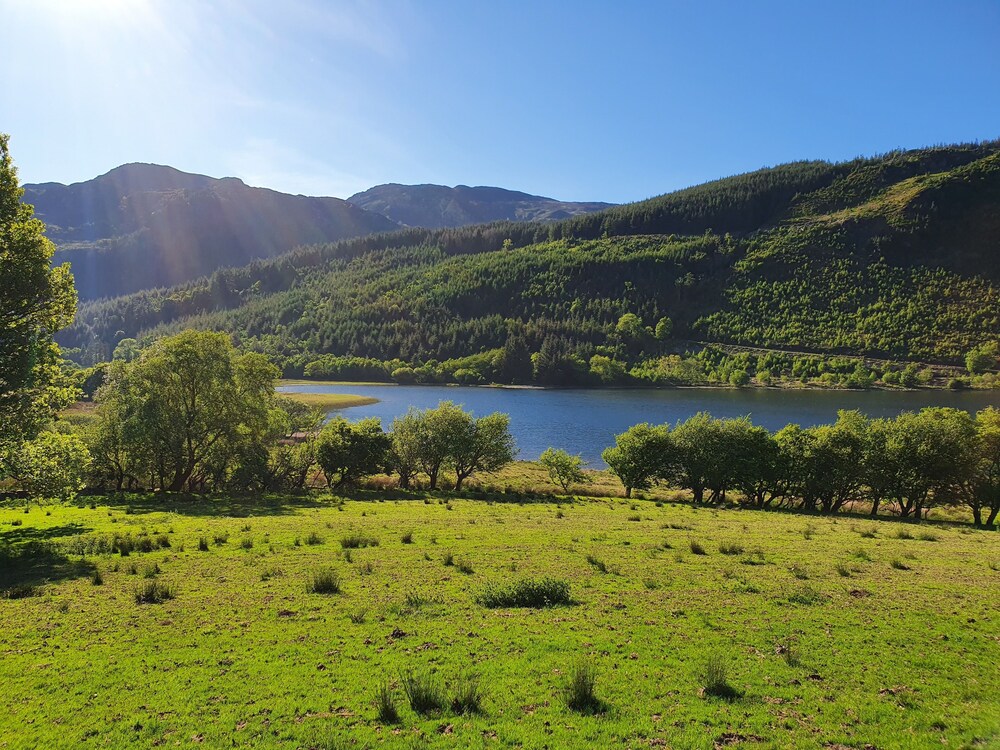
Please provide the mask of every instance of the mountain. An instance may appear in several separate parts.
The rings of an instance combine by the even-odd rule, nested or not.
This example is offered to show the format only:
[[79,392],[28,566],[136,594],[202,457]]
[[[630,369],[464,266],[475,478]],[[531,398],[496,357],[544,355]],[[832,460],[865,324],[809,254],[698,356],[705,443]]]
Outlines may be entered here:
[[349,197],[348,201],[364,209],[378,213],[402,225],[415,227],[440,228],[499,221],[554,221],[609,208],[612,204],[596,202],[564,202],[553,199],[495,187],[471,187],[463,185],[452,187],[431,184],[417,185],[393,184],[380,185]]
[[67,185],[51,183],[25,185],[24,201],[32,204],[58,249],[53,262],[70,261],[81,300],[112,296],[147,288],[175,285],[207,274],[221,267],[243,265],[255,259],[271,257],[300,245],[326,242],[398,228],[394,222],[339,199],[296,196],[248,186],[236,178],[217,179],[152,164],[126,164],[90,181]]
[[704,345],[771,350],[752,364],[764,382],[771,367],[796,372],[786,353],[814,354],[834,362],[841,355],[960,365],[967,351],[1000,340],[1000,141],[897,152],[840,163],[802,161],[730,177],[647,200],[555,222],[506,222],[436,230],[415,228],[310,247],[179,286],[81,306],[76,323],[59,337],[85,363],[107,358],[121,337],[149,338],[189,326],[231,331],[245,347],[268,353],[290,374],[329,371],[329,357],[347,355],[414,364],[473,356],[460,367],[487,376],[515,349],[522,360],[533,354],[537,379],[540,366],[564,368],[543,382],[571,382],[595,355],[656,375],[676,366],[670,355]]

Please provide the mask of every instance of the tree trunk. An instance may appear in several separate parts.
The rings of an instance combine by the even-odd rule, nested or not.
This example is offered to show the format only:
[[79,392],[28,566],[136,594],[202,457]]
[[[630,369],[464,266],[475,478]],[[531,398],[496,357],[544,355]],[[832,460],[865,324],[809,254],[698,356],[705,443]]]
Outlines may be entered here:
[[995,520],[1000,512],[1000,506],[992,507],[989,514],[985,525],[988,528],[992,528]]
[[632,488],[631,486],[627,485],[625,485],[625,498],[627,499],[631,498]]
[[437,487],[437,483],[438,477],[439,467],[436,467],[431,470],[427,472],[429,479],[429,489],[434,491]]
[[879,506],[882,498],[877,497],[872,500],[872,506],[870,514],[872,517],[876,517],[878,514]]
[[974,506],[971,508],[974,521],[974,526],[978,528],[982,528],[982,515],[981,508],[977,506]]

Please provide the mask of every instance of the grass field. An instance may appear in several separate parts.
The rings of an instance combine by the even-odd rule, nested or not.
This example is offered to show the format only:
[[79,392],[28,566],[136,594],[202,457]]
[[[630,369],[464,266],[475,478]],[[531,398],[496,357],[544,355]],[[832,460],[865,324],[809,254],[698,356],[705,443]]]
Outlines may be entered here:
[[[1,748],[170,747],[777,748],[994,748],[1000,739],[1000,535],[964,527],[699,508],[688,505],[589,499],[561,503],[494,503],[439,497],[380,502],[373,492],[345,500],[321,496],[244,501],[129,498],[86,504],[0,508],[0,587],[16,598],[0,599]],[[569,583],[573,604],[538,608],[487,608],[476,600],[490,588],[545,576]],[[566,683],[581,664],[593,670],[596,698],[582,714],[567,707]],[[432,703],[441,692],[445,709],[418,715],[407,701],[403,682]],[[400,721],[380,721],[375,702],[379,687],[388,687]],[[309,593],[310,583],[340,590],[336,593]]]
[[376,403],[379,399],[349,394],[312,393],[294,392],[283,392],[281,395],[315,409],[321,409],[326,411]]

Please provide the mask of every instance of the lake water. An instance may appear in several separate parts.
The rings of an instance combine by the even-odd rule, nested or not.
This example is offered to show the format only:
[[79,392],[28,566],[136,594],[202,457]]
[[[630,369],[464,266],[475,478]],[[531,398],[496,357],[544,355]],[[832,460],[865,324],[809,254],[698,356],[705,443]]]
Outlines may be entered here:
[[974,412],[990,405],[1000,406],[1000,391],[847,391],[752,389],[574,389],[558,390],[489,388],[485,387],[369,385],[285,385],[278,390],[317,393],[346,393],[377,398],[380,402],[336,411],[351,419],[379,417],[387,430],[393,419],[405,413],[410,406],[420,409],[436,406],[441,400],[450,400],[481,417],[497,410],[511,415],[511,429],[520,450],[520,458],[534,460],[550,445],[582,456],[596,467],[605,466],[599,457],[603,449],[613,443],[615,435],[640,422],[673,424],[703,410],[718,418],[750,415],[754,423],[776,431],[791,421],[807,426],[833,422],[839,409],[857,409],[872,417],[894,416],[905,410],[917,410],[926,406],[949,406]]

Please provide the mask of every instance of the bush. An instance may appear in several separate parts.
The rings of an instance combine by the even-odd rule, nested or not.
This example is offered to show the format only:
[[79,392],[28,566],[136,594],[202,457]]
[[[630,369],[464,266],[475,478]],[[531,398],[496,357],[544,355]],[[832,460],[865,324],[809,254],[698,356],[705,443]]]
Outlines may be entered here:
[[147,580],[135,590],[135,599],[138,604],[157,604],[174,598],[173,590],[165,584],[155,580]]
[[421,672],[415,672],[411,670],[401,675],[402,684],[411,708],[418,714],[425,716],[442,710],[446,704],[444,694],[439,682],[430,674]]
[[488,608],[518,607],[535,608],[572,604],[569,581],[547,578],[537,579],[523,579],[506,585],[491,583],[476,597],[477,603]]
[[341,592],[341,584],[339,574],[332,568],[322,568],[312,572],[306,588],[308,593],[323,594],[336,594]]
[[596,671],[589,661],[581,660],[570,669],[568,683],[565,690],[565,697],[567,706],[574,711],[585,714],[597,714],[604,712],[604,704],[597,696],[595,691],[596,683]]

